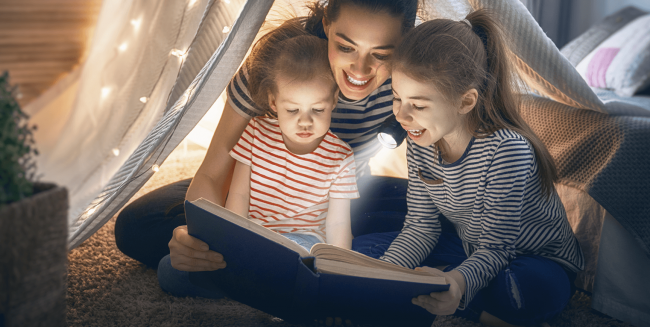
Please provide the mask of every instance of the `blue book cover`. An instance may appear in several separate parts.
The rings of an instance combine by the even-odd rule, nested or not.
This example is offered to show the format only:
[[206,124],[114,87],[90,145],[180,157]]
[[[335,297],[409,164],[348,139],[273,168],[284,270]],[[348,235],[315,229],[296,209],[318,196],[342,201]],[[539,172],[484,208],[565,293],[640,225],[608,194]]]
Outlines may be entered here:
[[227,264],[226,268],[214,271],[189,273],[191,282],[207,289],[217,289],[227,294],[229,298],[289,321],[311,321],[328,317],[340,317],[351,320],[355,323],[372,323],[380,325],[404,324],[430,326],[435,317],[424,309],[411,303],[411,299],[419,295],[448,290],[449,286],[442,278],[428,275],[371,258],[355,252],[324,244],[316,244],[310,252],[280,234],[276,233],[207,200],[200,199],[185,203],[188,232],[209,245],[210,249],[222,254]]

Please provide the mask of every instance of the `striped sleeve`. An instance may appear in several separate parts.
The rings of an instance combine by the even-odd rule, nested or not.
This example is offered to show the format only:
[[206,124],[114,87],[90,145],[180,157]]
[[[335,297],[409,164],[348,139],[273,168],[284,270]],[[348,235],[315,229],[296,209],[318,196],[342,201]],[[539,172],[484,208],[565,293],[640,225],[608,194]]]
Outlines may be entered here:
[[480,218],[480,233],[476,249],[469,258],[456,268],[464,277],[466,281],[466,290],[458,309],[464,309],[466,304],[470,302],[478,291],[487,286],[489,282],[515,258],[516,242],[520,234],[522,211],[527,186],[535,177],[535,159],[531,149],[526,141],[522,139],[506,139],[500,143],[487,170],[484,200],[484,209]]
[[[396,239],[392,242],[389,248],[380,259],[402,266],[410,268],[415,268],[428,256],[437,243],[439,237],[441,232],[441,225],[439,219],[440,212],[433,202],[428,192],[427,187],[423,181],[419,178],[419,170],[417,162],[420,157],[415,157],[413,153],[413,144],[409,138],[407,155],[409,175],[407,193],[407,203],[408,211],[403,229]],[[433,160],[433,158],[425,158],[425,160]]]
[[249,166],[251,166],[252,162],[252,150],[254,139],[256,119],[251,119],[248,124],[246,128],[242,134],[238,142],[233,148],[230,152],[231,157],[240,162]]
[[254,117],[263,115],[264,111],[255,104],[250,95],[248,88],[248,81],[247,60],[232,78],[227,88],[227,102],[238,114],[247,119]]
[[359,198],[359,194],[356,183],[355,164],[354,156],[351,149],[347,156],[341,161],[341,165],[338,169],[338,173],[330,188],[329,195],[332,198],[352,199]]

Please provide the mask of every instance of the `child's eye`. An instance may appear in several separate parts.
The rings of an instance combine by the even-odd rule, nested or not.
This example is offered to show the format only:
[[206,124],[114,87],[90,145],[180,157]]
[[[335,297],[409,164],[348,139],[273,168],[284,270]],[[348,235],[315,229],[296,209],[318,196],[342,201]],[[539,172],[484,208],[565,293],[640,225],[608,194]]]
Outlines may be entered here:
[[347,47],[342,45],[338,45],[338,49],[343,52],[348,53],[353,51],[354,50],[350,47]]
[[323,113],[324,111],[324,109],[322,109],[312,108],[312,111],[316,113]]
[[413,105],[413,108],[416,110],[420,111],[425,109],[425,107],[421,107]]
[[295,113],[296,113],[300,110],[298,109],[288,109],[287,112],[292,114]]
[[392,100],[394,103],[396,101],[401,102],[401,99],[397,97],[394,96]]

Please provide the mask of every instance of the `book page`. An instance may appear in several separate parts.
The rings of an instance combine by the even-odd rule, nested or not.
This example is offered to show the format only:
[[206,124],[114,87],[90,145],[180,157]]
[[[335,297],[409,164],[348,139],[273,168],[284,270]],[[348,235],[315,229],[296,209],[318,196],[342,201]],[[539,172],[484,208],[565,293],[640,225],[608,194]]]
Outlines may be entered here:
[[431,275],[429,274],[425,275],[413,274],[402,272],[372,268],[341,262],[334,261],[320,258],[316,258],[315,265],[318,272],[321,273],[335,274],[359,277],[410,282],[432,284],[442,285],[446,284],[445,278]]
[[336,262],[340,262],[370,268],[400,272],[413,275],[432,276],[430,272],[418,271],[369,257],[360,253],[323,243],[317,243],[311,249],[311,254],[317,259],[322,259]]
[[267,228],[257,224],[252,221],[210,201],[203,198],[199,198],[191,203],[223,219],[253,232],[274,242],[282,245],[298,253],[302,257],[310,256],[310,253],[306,249],[289,239]]

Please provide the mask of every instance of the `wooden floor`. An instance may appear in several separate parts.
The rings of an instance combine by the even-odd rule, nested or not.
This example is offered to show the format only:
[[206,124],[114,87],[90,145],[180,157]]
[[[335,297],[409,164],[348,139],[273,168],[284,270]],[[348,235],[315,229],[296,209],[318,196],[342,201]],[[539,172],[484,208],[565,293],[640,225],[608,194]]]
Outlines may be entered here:
[[9,70],[12,84],[19,86],[19,101],[22,107],[37,97],[57,81],[71,71],[82,61],[88,48],[101,6],[101,0],[0,0],[0,71]]

